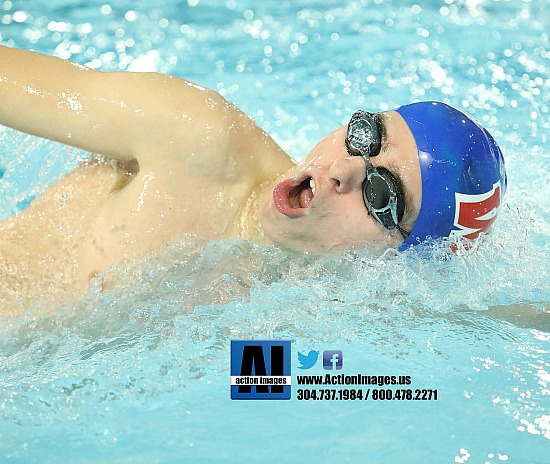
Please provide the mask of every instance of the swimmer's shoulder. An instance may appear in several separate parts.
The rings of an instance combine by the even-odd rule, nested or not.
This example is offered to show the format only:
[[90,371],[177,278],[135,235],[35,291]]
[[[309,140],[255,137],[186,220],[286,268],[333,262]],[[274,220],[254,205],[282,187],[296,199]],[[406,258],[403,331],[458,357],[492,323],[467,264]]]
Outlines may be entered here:
[[149,119],[149,123],[154,125],[154,134],[141,149],[143,154],[137,156],[141,167],[148,170],[168,169],[172,172],[186,172],[191,174],[204,171],[211,175],[227,175],[241,177],[250,177],[253,183],[260,183],[273,178],[292,167],[293,162],[269,134],[259,127],[252,118],[234,104],[213,90],[180,78],[153,73],[138,78],[145,79],[150,83],[147,106],[153,108],[153,100],[157,106],[156,117]]
[[215,91],[181,78],[157,73],[127,72],[106,72],[88,68],[63,60],[28,51],[0,47],[2,74],[0,81],[0,123],[9,127],[66,144],[124,162],[136,159],[142,171],[177,172],[200,158],[200,166],[219,166],[230,157],[234,157],[245,175],[248,171],[259,173],[269,165],[268,174],[289,165],[289,159],[271,138],[266,134],[243,112]]

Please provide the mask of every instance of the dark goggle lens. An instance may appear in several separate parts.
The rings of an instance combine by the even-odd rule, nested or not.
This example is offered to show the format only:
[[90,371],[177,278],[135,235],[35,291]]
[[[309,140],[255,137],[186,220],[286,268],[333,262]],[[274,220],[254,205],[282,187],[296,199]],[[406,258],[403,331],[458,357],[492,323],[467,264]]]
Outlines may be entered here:
[[388,207],[392,196],[389,188],[385,180],[379,176],[374,176],[364,185],[364,193],[366,198],[372,209],[376,210],[380,210]]
[[361,110],[354,113],[348,125],[346,143],[350,152],[354,156],[375,156],[379,154],[381,146],[381,132],[374,114]]

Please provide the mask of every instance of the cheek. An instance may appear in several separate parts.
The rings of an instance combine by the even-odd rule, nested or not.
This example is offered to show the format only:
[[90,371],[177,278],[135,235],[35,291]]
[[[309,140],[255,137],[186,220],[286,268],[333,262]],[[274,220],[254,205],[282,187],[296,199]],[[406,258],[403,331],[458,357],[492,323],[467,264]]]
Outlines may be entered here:
[[345,249],[354,246],[367,246],[382,250],[399,245],[401,241],[400,236],[391,233],[378,223],[369,215],[362,198],[350,197],[346,195],[335,197],[322,216],[319,216],[315,229],[317,233],[322,234],[331,240],[325,240],[326,248],[337,249]]
[[319,212],[313,210],[314,217],[319,227],[319,229],[330,230],[333,237],[341,237],[355,240],[368,239],[373,232],[373,225],[362,200],[362,198],[358,199],[352,199],[345,195],[336,195],[326,202]]
[[329,197],[324,200],[323,209],[339,223],[353,224],[357,227],[361,227],[364,230],[367,226],[370,219],[360,191],[355,191],[344,194],[334,193]]

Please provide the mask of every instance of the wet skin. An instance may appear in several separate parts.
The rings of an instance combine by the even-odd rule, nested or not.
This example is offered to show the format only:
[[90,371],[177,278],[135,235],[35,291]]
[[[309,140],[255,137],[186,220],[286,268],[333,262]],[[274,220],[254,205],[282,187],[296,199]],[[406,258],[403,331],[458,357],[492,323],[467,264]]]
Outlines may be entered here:
[[[350,157],[345,148],[346,125],[324,137],[297,166],[281,148],[243,112],[213,91],[178,78],[151,73],[102,73],[43,55],[0,47],[0,124],[100,154],[104,162],[88,163],[52,186],[25,211],[0,223],[0,258],[9,274],[12,299],[26,292],[63,293],[52,276],[63,276],[63,287],[86,290],[89,279],[119,261],[151,255],[170,239],[187,234],[211,240],[242,237],[266,244],[274,243],[299,251],[322,252],[358,246],[369,246],[380,249],[398,245],[403,240],[397,231],[388,231],[367,214],[360,189],[365,176],[365,161],[360,157]],[[395,111],[383,114],[387,129],[386,147],[371,161],[400,175],[412,201],[400,226],[410,229],[418,212],[421,199],[420,171],[414,141],[404,121]],[[314,180],[314,194],[309,182]]]

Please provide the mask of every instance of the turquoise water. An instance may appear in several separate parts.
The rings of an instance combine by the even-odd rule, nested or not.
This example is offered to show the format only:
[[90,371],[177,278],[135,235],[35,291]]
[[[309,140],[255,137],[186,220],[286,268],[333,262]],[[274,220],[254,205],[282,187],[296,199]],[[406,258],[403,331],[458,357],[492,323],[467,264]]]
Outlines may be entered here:
[[[183,238],[167,245],[155,258],[109,270],[119,281],[115,289],[101,293],[95,281],[84,301],[44,317],[26,316],[0,321],[0,462],[263,462],[474,463],[545,463],[550,450],[550,300],[548,266],[550,228],[549,179],[548,4],[543,1],[338,2],[326,1],[188,1],[160,7],[144,2],[0,1],[0,41],[57,55],[100,69],[156,70],[181,76],[218,90],[249,113],[297,160],[321,137],[344,122],[356,108],[383,110],[419,99],[444,100],[464,109],[489,126],[505,152],[509,178],[507,198],[493,233],[482,247],[451,259],[420,260],[412,254],[372,256],[368,253],[346,253],[338,257],[292,256],[274,247],[266,250],[238,240],[206,244]],[[410,374],[413,388],[438,389],[437,402],[370,401],[298,402],[296,384],[290,401],[232,401],[229,397],[229,346],[232,339],[291,339],[294,382],[298,351],[338,349],[344,353],[344,374]],[[87,154],[0,127],[0,218],[21,210],[48,185]],[[318,364],[306,373],[326,373]]]

